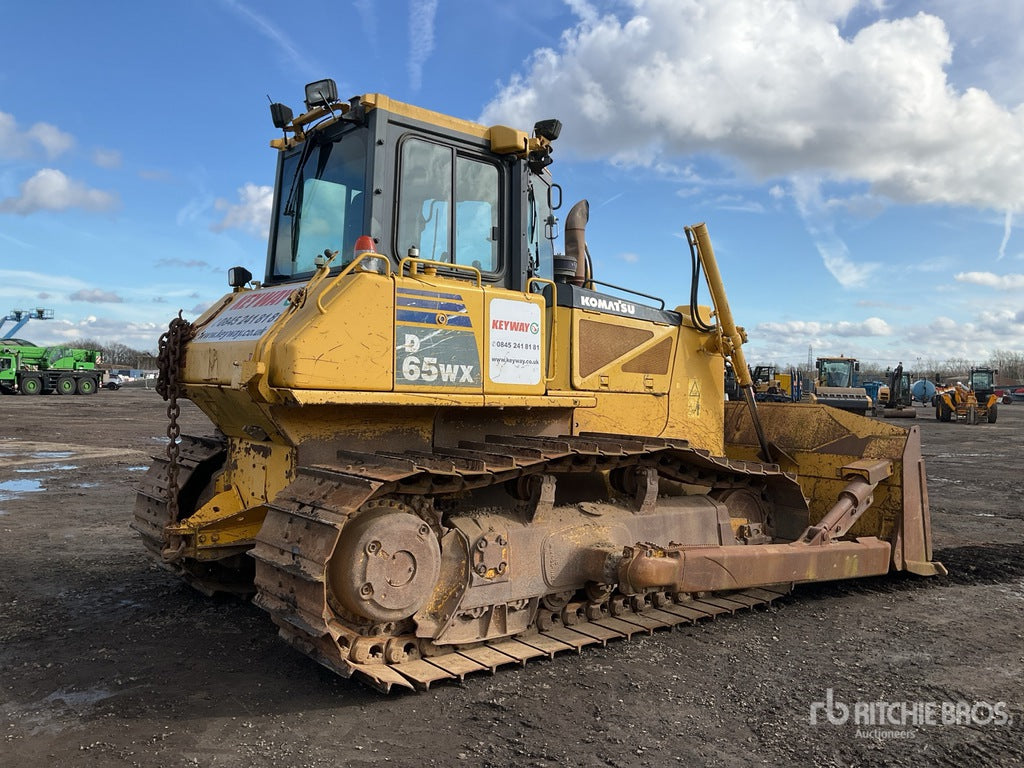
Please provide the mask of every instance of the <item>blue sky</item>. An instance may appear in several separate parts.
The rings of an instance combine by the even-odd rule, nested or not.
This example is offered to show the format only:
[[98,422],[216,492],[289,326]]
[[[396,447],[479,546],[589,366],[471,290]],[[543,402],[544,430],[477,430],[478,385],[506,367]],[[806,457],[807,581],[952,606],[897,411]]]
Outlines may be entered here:
[[150,350],[178,308],[191,318],[226,290],[225,269],[238,263],[261,275],[275,161],[267,96],[299,109],[305,82],[333,76],[343,98],[372,91],[460,117],[529,128],[537,118],[558,117],[564,125],[552,168],[568,203],[587,197],[592,205],[588,239],[598,279],[663,296],[671,307],[686,302],[689,264],[682,228],[707,221],[735,317],[748,330],[750,362],[800,363],[809,353],[851,355],[882,364],[960,358],[981,361],[996,350],[1024,352],[1024,54],[1024,4],[1000,2],[845,0],[633,0],[522,4],[481,0],[313,0],[297,6],[254,0],[178,0],[174,2],[56,1],[8,6],[0,34],[0,308],[54,308],[56,320],[31,322],[20,334],[44,345],[88,337]]

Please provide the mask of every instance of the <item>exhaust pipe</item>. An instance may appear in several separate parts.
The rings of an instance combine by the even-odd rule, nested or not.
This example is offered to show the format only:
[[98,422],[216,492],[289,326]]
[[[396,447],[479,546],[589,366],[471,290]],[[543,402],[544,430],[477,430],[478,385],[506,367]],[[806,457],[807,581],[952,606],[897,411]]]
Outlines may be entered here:
[[570,279],[569,283],[578,287],[582,287],[586,279],[586,252],[585,229],[589,219],[589,202],[585,199],[576,203],[569,212],[565,224],[565,243],[566,259],[575,260],[576,267],[575,276]]

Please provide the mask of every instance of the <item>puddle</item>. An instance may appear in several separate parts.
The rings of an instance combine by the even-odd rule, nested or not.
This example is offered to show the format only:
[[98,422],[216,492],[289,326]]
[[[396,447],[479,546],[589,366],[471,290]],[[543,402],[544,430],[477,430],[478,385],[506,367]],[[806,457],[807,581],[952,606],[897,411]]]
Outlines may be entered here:
[[45,490],[42,486],[41,480],[12,480],[0,482],[0,501],[9,501],[17,498],[18,494],[25,493],[37,492]]
[[72,691],[58,690],[46,697],[43,702],[51,705],[59,702],[80,714],[85,710],[100,701],[109,698],[113,695],[110,691],[98,688],[84,691]]
[[127,468],[127,471],[133,472],[144,471],[148,470],[150,468],[147,466],[133,466]]
[[32,458],[41,458],[60,459],[69,458],[73,455],[73,451],[42,451],[31,454]]
[[101,483],[91,482],[85,482],[79,483],[74,485],[73,487],[82,488],[90,488],[99,487]]
[[[167,443],[168,439],[166,436],[161,436],[157,437],[155,436],[150,438],[152,442]],[[175,441],[175,443],[180,443],[182,438],[178,437]]]
[[62,465],[55,464],[51,465],[44,465],[40,467],[30,468],[15,469],[15,473],[41,473],[53,471],[65,471],[78,469],[78,465]]
[[0,492],[22,493],[40,491],[44,490],[41,485],[41,481],[35,480],[11,480],[0,482]]

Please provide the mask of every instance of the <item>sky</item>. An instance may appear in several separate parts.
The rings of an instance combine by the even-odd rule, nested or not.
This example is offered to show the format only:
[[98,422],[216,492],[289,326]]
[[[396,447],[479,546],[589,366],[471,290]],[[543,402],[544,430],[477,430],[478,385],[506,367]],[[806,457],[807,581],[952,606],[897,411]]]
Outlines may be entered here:
[[537,119],[556,117],[564,123],[551,170],[567,201],[590,200],[588,242],[598,279],[662,297],[670,307],[687,303],[690,265],[683,226],[707,222],[736,322],[747,329],[749,363],[799,364],[814,356],[845,354],[879,366],[963,358],[981,363],[997,352],[1024,353],[1024,5],[1003,0],[798,0],[573,0],[525,5],[491,0],[312,0],[296,6],[261,0],[181,0],[158,2],[51,0],[44,3],[7,3],[0,35],[0,309],[53,308],[54,320],[30,322],[18,335],[44,345],[88,339],[150,350],[178,310],[191,320],[227,290],[226,269],[237,264],[263,274],[276,157],[267,98],[301,108],[305,83],[331,76],[342,98],[374,92],[466,119],[529,129]]

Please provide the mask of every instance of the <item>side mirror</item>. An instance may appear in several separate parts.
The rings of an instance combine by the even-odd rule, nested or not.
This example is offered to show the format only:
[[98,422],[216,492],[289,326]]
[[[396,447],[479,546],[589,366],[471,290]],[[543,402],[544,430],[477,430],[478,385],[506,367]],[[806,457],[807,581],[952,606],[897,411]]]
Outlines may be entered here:
[[293,112],[289,107],[281,103],[272,103],[270,107],[273,124],[276,128],[283,130],[293,120]]

